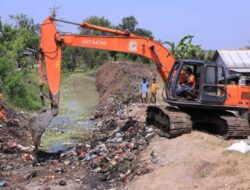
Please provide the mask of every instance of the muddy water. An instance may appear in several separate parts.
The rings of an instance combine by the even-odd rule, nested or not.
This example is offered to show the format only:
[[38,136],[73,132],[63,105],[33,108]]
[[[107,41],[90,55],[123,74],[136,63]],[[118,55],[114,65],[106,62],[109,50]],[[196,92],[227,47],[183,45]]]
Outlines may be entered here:
[[93,121],[87,119],[94,111],[98,103],[98,94],[95,88],[95,82],[94,78],[88,77],[81,73],[72,74],[64,80],[61,86],[60,101],[59,111],[59,115],[53,119],[49,127],[42,137],[41,146],[42,144],[43,148],[51,152],[64,151],[73,146],[79,141],[84,139],[88,137],[89,130],[93,129],[94,125]]

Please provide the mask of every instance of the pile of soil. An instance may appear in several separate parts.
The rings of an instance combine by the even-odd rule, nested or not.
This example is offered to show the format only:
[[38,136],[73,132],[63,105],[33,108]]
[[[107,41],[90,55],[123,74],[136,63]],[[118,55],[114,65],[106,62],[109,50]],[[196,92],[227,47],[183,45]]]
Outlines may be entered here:
[[114,62],[110,63],[104,64],[96,75],[96,86],[98,91],[100,95],[100,106],[104,108],[109,112],[120,104],[127,104],[135,102],[140,102],[140,85],[142,78],[146,78],[148,82],[152,82],[152,79],[157,77],[158,73],[156,69],[155,65],[151,65],[133,62]]
[[[20,113],[12,111],[6,111],[5,114],[9,121],[9,123],[6,127],[6,125],[2,123],[0,123],[0,153],[10,153],[17,152],[21,151],[17,148],[13,148],[18,144],[24,146],[31,146],[33,142],[32,141],[30,133],[27,126],[29,118],[30,117],[26,114]],[[0,163],[1,165],[1,161],[0,159]]]

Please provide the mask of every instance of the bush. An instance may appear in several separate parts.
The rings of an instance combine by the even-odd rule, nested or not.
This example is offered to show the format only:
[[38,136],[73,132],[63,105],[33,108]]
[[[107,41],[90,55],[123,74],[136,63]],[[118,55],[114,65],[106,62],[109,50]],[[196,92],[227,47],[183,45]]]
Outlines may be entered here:
[[[39,102],[38,89],[36,90],[29,85],[24,81],[24,75],[22,72],[18,72],[13,75],[8,75],[6,78],[5,86],[4,87],[7,94],[9,98],[10,104],[12,106],[18,107],[20,108],[24,108],[29,110],[38,109],[40,106]],[[37,93],[35,92],[33,91],[37,91]]]

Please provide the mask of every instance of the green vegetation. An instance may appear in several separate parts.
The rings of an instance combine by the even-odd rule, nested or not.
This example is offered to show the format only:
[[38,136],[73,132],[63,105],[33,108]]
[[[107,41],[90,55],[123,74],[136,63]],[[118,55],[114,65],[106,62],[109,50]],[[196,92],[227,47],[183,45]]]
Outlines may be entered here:
[[43,149],[48,150],[51,148],[49,147],[59,142],[73,142],[75,141],[82,142],[90,139],[92,134],[90,130],[84,129],[69,128],[69,126],[66,133],[61,133],[54,131],[50,130],[46,130],[41,140],[41,144],[43,147]]
[[23,54],[27,48],[36,49],[38,46],[39,40],[38,29],[38,25],[34,24],[33,19],[29,19],[24,15],[21,14],[16,16],[10,16],[10,19],[15,23],[14,25],[3,23],[0,19],[0,87],[1,91],[3,91],[7,98],[7,102],[10,107],[16,107],[23,108],[28,110],[37,109],[39,106],[39,95],[38,89],[35,88],[34,81],[35,75],[31,74],[34,70],[32,68],[36,62],[33,57],[28,57]]
[[186,35],[188,36],[185,36],[180,40],[178,44],[173,43],[175,42],[166,41],[162,43],[169,45],[171,53],[178,59],[195,59],[208,61],[212,61],[215,51],[210,50],[208,51],[203,50],[200,45],[194,45],[192,42],[194,36]]

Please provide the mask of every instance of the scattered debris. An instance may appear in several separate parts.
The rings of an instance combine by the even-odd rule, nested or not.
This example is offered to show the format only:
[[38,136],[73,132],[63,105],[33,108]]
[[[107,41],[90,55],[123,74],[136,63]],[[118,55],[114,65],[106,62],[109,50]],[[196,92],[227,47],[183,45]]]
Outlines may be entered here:
[[25,178],[25,179],[29,179],[37,176],[37,171],[33,171],[29,173],[28,174]]
[[56,168],[55,171],[55,173],[61,174],[65,172],[67,170],[64,168]]
[[70,162],[72,161],[66,160],[64,161],[64,165],[68,165],[72,163]]
[[6,187],[7,186],[7,182],[3,180],[0,180],[0,187]]
[[250,152],[250,147],[245,141],[241,140],[242,141],[232,144],[229,148],[228,146],[227,150],[232,151],[237,151],[245,154],[246,153]]
[[16,146],[20,151],[25,152],[32,152],[34,150],[34,146],[28,147],[22,146],[21,144],[17,144]]
[[63,180],[60,180],[59,183],[60,186],[66,186],[67,184],[67,182]]
[[31,153],[26,153],[22,155],[22,160],[26,162],[28,161],[32,161],[36,159],[35,158]]
[[86,155],[83,160],[86,161],[88,161],[96,157],[98,155],[93,154],[91,155]]
[[158,162],[157,156],[155,152],[154,151],[153,149],[150,154],[151,158],[151,162],[155,164],[159,163]]

